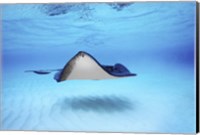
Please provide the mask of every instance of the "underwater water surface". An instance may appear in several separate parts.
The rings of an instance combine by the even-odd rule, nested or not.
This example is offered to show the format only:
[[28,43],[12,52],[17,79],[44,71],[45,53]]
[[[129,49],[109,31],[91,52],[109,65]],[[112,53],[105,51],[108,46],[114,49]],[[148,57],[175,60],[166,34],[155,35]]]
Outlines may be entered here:
[[[34,130],[57,131],[85,131],[108,132],[175,133],[194,133],[196,128],[195,99],[196,95],[195,91],[195,63],[196,19],[196,2],[136,2],[134,3],[81,3],[77,4],[73,3],[63,4],[8,4],[0,5],[2,13],[2,88],[1,130]],[[102,64],[109,65],[113,65],[116,63],[121,63],[127,67],[132,73],[136,73],[138,76],[117,79],[95,80],[69,80],[59,83],[54,80],[54,73],[43,75],[23,72],[27,70],[54,69],[63,68],[66,63],[79,51],[84,51],[90,54]]]

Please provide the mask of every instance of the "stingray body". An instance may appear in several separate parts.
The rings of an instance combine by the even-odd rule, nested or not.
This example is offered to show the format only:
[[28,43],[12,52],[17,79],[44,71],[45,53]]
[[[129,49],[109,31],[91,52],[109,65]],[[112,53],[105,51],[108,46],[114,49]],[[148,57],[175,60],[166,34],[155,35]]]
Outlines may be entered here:
[[134,76],[137,74],[131,73],[130,73],[128,69],[124,66],[121,64],[116,64],[113,66],[101,65],[94,57],[87,53],[82,51],[80,51],[72,58],[69,61],[64,67],[63,69],[47,70],[28,70],[28,72],[33,72],[39,74],[47,74],[53,71],[59,71],[55,74],[54,78],[57,82],[61,82],[67,80],[96,80],[109,79],[113,79],[117,78]]

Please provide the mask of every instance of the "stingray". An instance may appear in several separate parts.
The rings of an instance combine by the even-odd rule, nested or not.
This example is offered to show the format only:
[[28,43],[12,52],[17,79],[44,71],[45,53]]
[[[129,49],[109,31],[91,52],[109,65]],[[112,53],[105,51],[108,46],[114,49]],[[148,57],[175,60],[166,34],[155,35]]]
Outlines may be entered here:
[[93,80],[112,79],[128,77],[136,76],[136,74],[135,73],[131,73],[125,66],[119,63],[117,63],[114,65],[103,65],[98,62],[93,56],[88,53],[81,51],[80,50],[75,56],[70,59],[64,67],[63,69],[59,69],[41,70],[27,70],[24,72],[32,72],[37,74],[44,75],[57,71],[57,72],[54,77],[54,78],[57,82],[61,82],[67,80]]

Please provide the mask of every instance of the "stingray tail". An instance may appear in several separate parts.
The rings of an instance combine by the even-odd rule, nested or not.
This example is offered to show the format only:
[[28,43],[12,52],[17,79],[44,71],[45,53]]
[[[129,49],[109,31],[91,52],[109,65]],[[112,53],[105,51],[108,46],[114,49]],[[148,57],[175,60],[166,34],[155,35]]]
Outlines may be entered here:
[[61,71],[61,69],[49,69],[45,70],[27,70],[23,72],[27,72],[25,73],[30,72],[42,75],[49,74],[52,72],[59,71]]

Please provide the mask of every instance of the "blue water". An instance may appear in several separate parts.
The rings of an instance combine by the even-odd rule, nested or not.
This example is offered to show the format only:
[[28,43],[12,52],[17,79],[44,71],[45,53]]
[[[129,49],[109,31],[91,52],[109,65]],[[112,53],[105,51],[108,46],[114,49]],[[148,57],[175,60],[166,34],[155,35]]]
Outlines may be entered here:
[[[195,96],[195,43],[196,39],[195,34],[196,30],[195,26],[196,6],[196,2],[137,2],[128,4],[106,3],[56,4],[19,4],[1,5],[2,15],[2,72],[3,76],[2,103],[2,125],[1,130],[33,130],[68,131],[86,131],[109,132],[176,133],[195,133]],[[74,80],[58,83],[53,79],[54,73],[43,76],[31,73],[25,73],[24,70],[54,69],[62,68],[78,51],[83,51],[87,52],[97,59],[101,64],[108,65],[113,65],[116,63],[121,63],[127,67],[132,73],[136,73],[137,77],[107,80]]]

